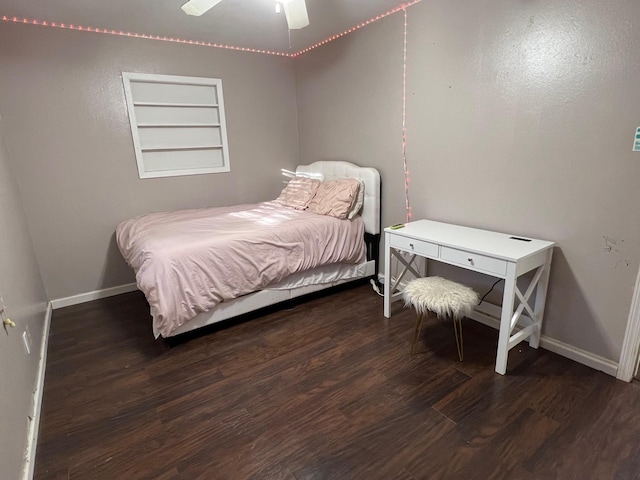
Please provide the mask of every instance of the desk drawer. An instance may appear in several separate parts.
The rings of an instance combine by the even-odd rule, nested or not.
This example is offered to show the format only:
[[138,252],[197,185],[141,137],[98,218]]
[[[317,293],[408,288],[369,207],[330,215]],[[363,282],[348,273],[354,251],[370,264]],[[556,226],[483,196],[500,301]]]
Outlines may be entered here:
[[414,239],[398,235],[392,235],[390,239],[390,246],[401,250],[432,258],[438,258],[438,245],[421,240]]
[[502,276],[506,275],[507,263],[505,260],[490,257],[478,254],[443,246],[441,250],[441,259],[448,262],[462,266],[464,268],[470,268]]

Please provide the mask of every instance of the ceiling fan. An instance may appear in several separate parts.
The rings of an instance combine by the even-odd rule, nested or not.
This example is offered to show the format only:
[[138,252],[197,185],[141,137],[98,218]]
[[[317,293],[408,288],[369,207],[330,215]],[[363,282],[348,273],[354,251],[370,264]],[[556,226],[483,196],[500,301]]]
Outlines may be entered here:
[[[283,8],[289,29],[300,29],[309,25],[309,20],[305,0],[276,0],[276,12],[279,12],[279,6]],[[200,16],[222,1],[223,0],[190,0],[182,5],[181,9],[189,15]]]

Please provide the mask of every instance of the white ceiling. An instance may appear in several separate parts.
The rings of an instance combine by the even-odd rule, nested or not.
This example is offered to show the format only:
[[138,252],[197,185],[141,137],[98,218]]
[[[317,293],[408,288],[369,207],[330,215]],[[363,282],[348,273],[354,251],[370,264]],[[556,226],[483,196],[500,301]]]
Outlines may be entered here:
[[284,14],[275,14],[275,0],[225,0],[200,17],[187,16],[179,7],[188,0],[0,0],[0,15],[119,30],[135,33],[158,35],[243,47],[294,53],[338,33],[342,32],[364,21],[386,12],[403,3],[402,0],[306,0],[310,25],[304,29],[288,31]]

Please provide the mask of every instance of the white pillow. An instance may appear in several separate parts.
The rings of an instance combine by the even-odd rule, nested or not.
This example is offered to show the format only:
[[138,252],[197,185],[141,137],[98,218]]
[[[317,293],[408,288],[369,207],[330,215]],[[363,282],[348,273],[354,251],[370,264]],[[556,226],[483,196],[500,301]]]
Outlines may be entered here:
[[301,177],[308,178],[316,180],[322,181],[326,180],[324,174],[320,173],[312,172],[296,172],[295,175],[297,177]]
[[365,184],[363,180],[359,180],[360,184],[357,195],[355,196],[353,205],[352,205],[350,210],[347,216],[348,219],[352,219],[358,214],[359,214],[363,206],[364,200],[365,188]]

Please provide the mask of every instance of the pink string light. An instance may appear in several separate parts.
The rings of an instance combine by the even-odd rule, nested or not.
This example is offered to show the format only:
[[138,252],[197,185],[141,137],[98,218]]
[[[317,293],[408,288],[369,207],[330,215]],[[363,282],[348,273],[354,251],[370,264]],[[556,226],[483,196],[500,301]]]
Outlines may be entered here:
[[291,57],[296,57],[346,35],[377,21],[400,11],[404,11],[406,16],[406,8],[407,8],[418,3],[423,0],[412,0],[412,1],[399,5],[388,11],[387,12],[371,18],[356,25],[351,28],[327,38],[296,53],[290,54]]
[[13,17],[4,15],[1,18],[3,22],[19,23],[54,28],[87,32],[105,34],[117,36],[132,37],[143,39],[202,46],[226,49],[247,52],[289,57],[293,55],[288,53],[272,51],[268,50],[234,46],[201,41],[197,41],[163,36],[118,31],[111,29],[104,29],[78,25],[52,22],[41,20]]
[[342,32],[329,37],[296,53],[279,52],[270,50],[234,46],[208,42],[176,38],[170,38],[163,36],[96,28],[88,26],[85,26],[52,22],[41,20],[13,17],[4,15],[1,19],[5,22],[20,23],[48,27],[80,31],[120,36],[132,37],[144,39],[210,47],[278,56],[289,57],[295,57],[349,34],[381,19],[400,11],[404,11],[406,16],[406,8],[420,2],[422,0],[411,0],[375,17],[369,19]]
[[407,163],[406,149],[407,143],[406,112],[406,97],[407,91],[406,87],[407,67],[407,12],[405,7],[404,12],[404,24],[403,47],[403,85],[402,108],[402,148],[403,164],[405,180],[405,197],[407,222],[411,222],[412,214],[409,198],[409,188],[410,178]]

